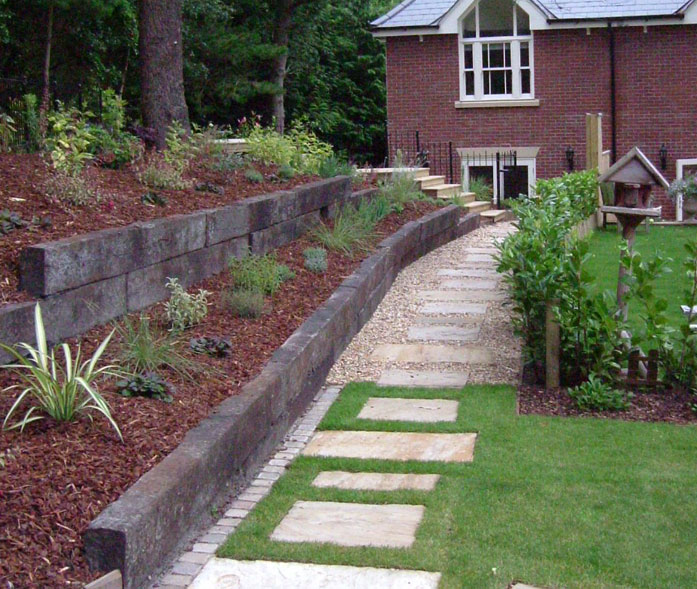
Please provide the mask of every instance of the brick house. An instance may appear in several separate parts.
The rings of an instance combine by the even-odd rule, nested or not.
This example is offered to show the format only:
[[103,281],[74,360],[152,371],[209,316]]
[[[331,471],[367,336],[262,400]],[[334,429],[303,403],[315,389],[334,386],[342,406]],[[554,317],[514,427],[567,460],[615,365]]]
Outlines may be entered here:
[[[470,177],[479,176],[492,183],[497,192],[506,197],[528,192],[535,179],[556,176],[571,168],[582,169],[585,165],[585,113],[603,113],[604,147],[615,160],[637,145],[669,179],[697,170],[697,0],[406,0],[372,24],[374,35],[387,43],[388,132],[395,138],[418,131],[421,141],[453,142],[458,154],[455,176],[467,187]],[[518,153],[518,166],[500,175],[493,153],[513,149]],[[681,213],[665,196],[658,196],[666,219],[682,219]]]

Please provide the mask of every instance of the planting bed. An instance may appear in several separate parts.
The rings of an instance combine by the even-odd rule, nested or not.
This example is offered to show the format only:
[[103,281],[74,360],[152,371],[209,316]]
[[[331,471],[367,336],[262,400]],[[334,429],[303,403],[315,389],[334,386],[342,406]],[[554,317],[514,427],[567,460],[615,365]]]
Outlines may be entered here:
[[[96,577],[87,567],[83,554],[82,535],[91,520],[176,447],[187,432],[199,423],[223,400],[239,392],[242,386],[258,374],[274,352],[329,296],[358,266],[361,260],[329,252],[329,271],[323,275],[312,274],[303,268],[303,250],[312,245],[306,237],[277,250],[278,261],[289,266],[296,274],[269,303],[267,313],[257,321],[233,318],[221,305],[219,293],[229,284],[226,272],[196,286],[212,291],[210,312],[203,324],[183,334],[180,349],[187,357],[195,358],[186,349],[189,338],[201,336],[220,336],[231,341],[233,353],[228,359],[217,360],[195,355],[196,360],[218,372],[207,371],[197,375],[194,382],[187,381],[170,372],[162,371],[163,375],[177,387],[172,404],[142,399],[125,399],[113,393],[114,383],[102,387],[126,439],[122,445],[105,419],[85,420],[59,427],[47,422],[31,425],[24,434],[4,431],[0,436],[0,454],[7,451],[5,468],[0,467],[0,581],[16,588],[77,586]],[[416,203],[401,214],[392,214],[377,226],[383,237],[406,223],[436,209],[431,203]],[[103,327],[91,331],[82,339],[88,354],[111,328]],[[162,305],[149,309],[154,323],[162,323]],[[0,400],[0,414],[5,415],[12,400],[5,394]],[[3,371],[0,375],[0,388],[12,384],[12,375]],[[206,207],[218,204],[213,195],[206,194]],[[106,356],[112,356],[119,347],[115,340]],[[134,218],[114,222],[124,225]]]

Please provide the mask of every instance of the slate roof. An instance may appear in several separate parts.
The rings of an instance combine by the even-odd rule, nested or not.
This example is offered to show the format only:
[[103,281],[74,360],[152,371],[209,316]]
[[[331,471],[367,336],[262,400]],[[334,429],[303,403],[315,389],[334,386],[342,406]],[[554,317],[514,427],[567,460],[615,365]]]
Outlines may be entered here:
[[[550,20],[584,20],[618,18],[653,17],[669,16],[681,13],[695,0],[532,0],[545,12]],[[420,27],[437,27],[440,21],[455,4],[455,0],[404,0],[390,12],[371,23],[373,27],[378,29]]]

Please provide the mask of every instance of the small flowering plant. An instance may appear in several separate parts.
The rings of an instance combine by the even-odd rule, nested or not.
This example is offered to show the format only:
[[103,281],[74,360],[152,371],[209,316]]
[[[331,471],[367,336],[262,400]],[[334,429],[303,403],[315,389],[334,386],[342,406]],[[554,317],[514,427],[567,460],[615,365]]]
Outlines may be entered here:
[[697,176],[693,175],[686,178],[676,179],[671,185],[668,191],[669,196],[675,203],[681,196],[683,201],[692,200],[697,200]]

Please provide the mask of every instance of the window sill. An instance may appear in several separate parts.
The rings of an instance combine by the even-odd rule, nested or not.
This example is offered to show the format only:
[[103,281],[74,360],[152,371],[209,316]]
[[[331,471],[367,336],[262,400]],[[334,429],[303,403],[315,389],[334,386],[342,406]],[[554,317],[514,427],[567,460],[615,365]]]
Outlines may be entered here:
[[503,100],[483,100],[461,101],[455,101],[455,109],[489,108],[531,107],[538,107],[540,103],[539,99],[505,99]]

